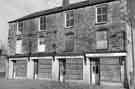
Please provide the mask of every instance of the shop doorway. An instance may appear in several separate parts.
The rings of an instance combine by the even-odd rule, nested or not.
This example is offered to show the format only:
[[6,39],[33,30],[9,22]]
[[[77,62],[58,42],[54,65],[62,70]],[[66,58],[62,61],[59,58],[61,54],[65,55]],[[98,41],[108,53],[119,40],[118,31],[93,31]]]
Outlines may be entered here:
[[37,79],[38,75],[38,59],[34,59],[34,79]]
[[125,78],[124,73],[125,73],[124,66],[124,61],[123,57],[102,57],[98,58],[90,58],[90,70],[91,84],[96,85],[119,85],[117,86],[121,85],[120,86],[122,85],[124,81],[124,76]]
[[100,83],[100,62],[99,58],[91,58],[90,60],[90,64],[91,68],[90,66],[91,70],[90,68],[91,73],[90,78],[91,76],[91,83],[94,85],[99,85]]
[[15,78],[26,78],[27,76],[27,61],[25,60],[18,60],[14,62],[14,72],[15,76],[14,74]]
[[64,59],[59,59],[59,81],[64,82],[65,80],[66,67],[66,60]]

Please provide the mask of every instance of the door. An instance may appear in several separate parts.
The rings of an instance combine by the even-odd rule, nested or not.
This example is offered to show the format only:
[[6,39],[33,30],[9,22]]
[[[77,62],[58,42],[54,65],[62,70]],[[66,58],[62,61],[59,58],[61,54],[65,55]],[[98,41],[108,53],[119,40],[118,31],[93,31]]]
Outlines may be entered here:
[[66,67],[65,69],[66,65],[66,60],[64,59],[59,59],[59,80],[62,82],[64,82],[65,78],[65,73]]
[[91,83],[95,85],[99,85],[100,83],[100,63],[99,58],[93,58],[89,61],[91,61],[91,66],[90,64],[91,68]]
[[37,79],[38,71],[38,60],[36,59],[34,59],[34,79]]
[[27,73],[27,64],[26,60],[17,60],[14,67],[15,69],[14,68],[15,72],[15,77],[20,77],[18,78],[22,77],[26,77]]

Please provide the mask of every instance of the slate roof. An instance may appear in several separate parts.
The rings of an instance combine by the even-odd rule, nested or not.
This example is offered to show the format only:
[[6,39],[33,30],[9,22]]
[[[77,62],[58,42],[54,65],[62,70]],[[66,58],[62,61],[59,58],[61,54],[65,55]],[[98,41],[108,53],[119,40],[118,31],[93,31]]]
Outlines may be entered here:
[[18,19],[11,21],[7,22],[10,23],[20,21],[21,21],[34,18],[45,15],[47,15],[60,12],[64,11],[69,10],[80,8],[88,6],[90,6],[98,4],[110,2],[115,1],[119,1],[117,0],[90,0],[92,1],[88,0],[90,1],[87,0],[86,1],[78,2],[80,3],[71,4],[67,6],[63,6],[57,7],[50,9],[37,12],[30,14]]

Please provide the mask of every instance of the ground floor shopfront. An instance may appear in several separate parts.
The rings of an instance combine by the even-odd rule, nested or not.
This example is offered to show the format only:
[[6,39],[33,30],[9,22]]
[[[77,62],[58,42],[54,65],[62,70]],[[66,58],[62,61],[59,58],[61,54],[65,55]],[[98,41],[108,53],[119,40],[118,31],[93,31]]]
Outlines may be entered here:
[[34,79],[32,80],[39,79],[43,79],[59,81],[63,82],[66,81],[77,82],[91,84],[96,85],[94,84],[101,85],[99,84],[115,85],[119,85],[123,86],[125,77],[126,69],[126,61],[125,63],[126,57],[126,53],[85,53],[87,54],[79,55],[59,55],[47,56],[29,57],[31,58],[25,57],[15,57],[9,58],[9,74],[8,78],[11,79]]

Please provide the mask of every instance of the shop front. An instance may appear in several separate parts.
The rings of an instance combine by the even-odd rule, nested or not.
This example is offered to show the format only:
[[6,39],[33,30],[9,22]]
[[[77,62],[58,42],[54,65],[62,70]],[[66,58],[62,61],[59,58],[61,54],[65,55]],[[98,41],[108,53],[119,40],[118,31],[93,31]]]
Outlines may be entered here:
[[14,63],[14,68],[15,78],[17,79],[22,78],[26,78],[27,76],[27,61],[25,60],[15,60]]
[[125,68],[125,58],[126,54],[124,53],[110,53],[98,54],[94,53],[96,54],[86,54],[86,57],[89,58],[90,64],[90,79],[91,77],[90,83],[96,85],[118,85],[123,86],[124,80],[124,76],[125,78],[124,74],[125,70],[124,66]]
[[34,59],[33,58],[34,64],[34,79],[51,79],[52,77],[52,62],[53,60],[52,59],[54,58],[50,57],[38,57]]
[[10,58],[9,61],[9,78],[12,79],[26,79],[27,77],[28,68],[27,70],[28,66],[28,64],[27,66],[28,62],[28,61],[26,57],[18,57],[14,58]]
[[58,60],[59,67],[58,70],[59,71],[58,74],[58,80],[62,82],[67,81],[78,81],[83,80],[83,56],[56,56],[55,59]]

